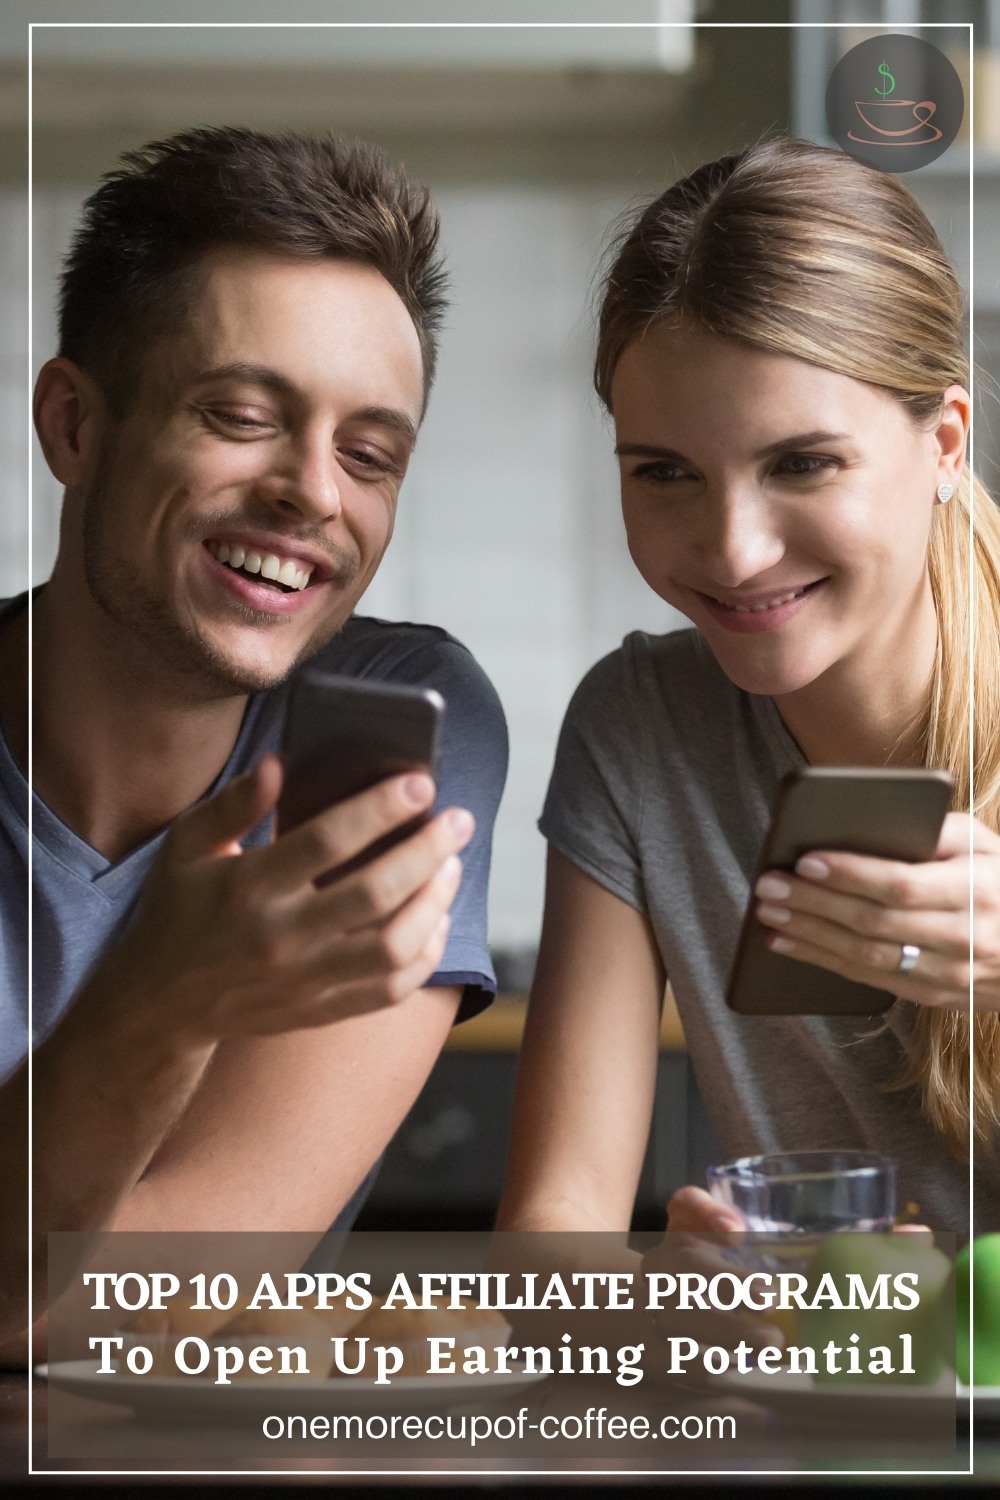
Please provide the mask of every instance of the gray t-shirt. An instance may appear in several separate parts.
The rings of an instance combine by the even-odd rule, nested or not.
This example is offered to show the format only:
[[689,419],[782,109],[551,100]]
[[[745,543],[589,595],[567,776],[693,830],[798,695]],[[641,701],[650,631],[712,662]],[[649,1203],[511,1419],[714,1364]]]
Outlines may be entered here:
[[[730,683],[697,631],[687,630],[656,637],[637,632],[589,672],[575,693],[565,719],[540,827],[548,841],[607,889],[649,917],[679,1009],[695,1074],[724,1159],[765,1152],[827,1148],[872,1149],[893,1155],[900,1165],[900,1203],[917,1202],[921,1221],[940,1229],[969,1234],[969,1168],[953,1157],[922,1112],[917,1090],[892,1090],[903,1069],[915,1007],[898,1001],[885,1018],[743,1017],[727,1009],[724,989],[780,777],[805,762],[770,698],[746,693]],[[980,1164],[974,1182],[975,1232],[1000,1228],[1000,1167]]]
[[[506,775],[507,739],[503,712],[494,689],[469,652],[439,628],[353,617],[331,643],[310,660],[309,666],[356,677],[437,688],[447,703],[438,780],[438,806],[460,805],[473,811],[476,833],[464,852],[462,882],[452,908],[452,924],[441,966],[429,983],[464,986],[460,1017],[470,1016],[488,1004],[497,987],[486,941],[487,891],[493,823]],[[166,835],[158,835],[112,864],[57,818],[37,796],[33,796],[33,1039],[36,1046],[56,1025],[94,965],[132,917],[143,883]],[[28,785],[0,735],[0,1079],[12,1073],[28,1051]],[[287,686],[251,697],[230,759],[207,796],[254,764],[265,751],[278,749],[287,699]],[[248,847],[270,841],[270,819],[243,840]],[[0,608],[0,614],[23,606],[19,599]],[[337,1223],[343,1228],[351,1215],[347,1213]]]

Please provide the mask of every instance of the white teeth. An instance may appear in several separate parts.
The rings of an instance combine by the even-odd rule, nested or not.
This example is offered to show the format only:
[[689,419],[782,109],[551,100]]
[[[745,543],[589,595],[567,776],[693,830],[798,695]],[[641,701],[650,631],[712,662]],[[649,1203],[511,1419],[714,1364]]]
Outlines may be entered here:
[[286,587],[301,591],[307,587],[314,570],[312,565],[301,565],[293,559],[282,559],[276,554],[265,554],[249,551],[239,544],[218,543],[210,540],[207,545],[210,551],[222,562],[235,569],[242,569],[251,574],[259,574],[264,578],[280,583]]
[[803,595],[806,591],[807,586],[779,598],[771,600],[764,604],[748,606],[731,605],[726,606],[739,613],[764,612],[774,609]]

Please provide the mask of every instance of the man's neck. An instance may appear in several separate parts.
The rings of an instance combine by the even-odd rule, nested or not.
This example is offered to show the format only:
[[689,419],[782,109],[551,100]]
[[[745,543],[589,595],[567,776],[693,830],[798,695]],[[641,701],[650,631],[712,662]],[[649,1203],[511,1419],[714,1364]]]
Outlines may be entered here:
[[[205,701],[176,681],[134,636],[122,631],[89,596],[85,602],[53,581],[35,600],[33,636],[33,788],[49,808],[90,845],[112,861],[119,860],[198,800],[221,772],[235,744],[247,700],[243,695]],[[0,689],[0,721],[14,758],[25,772],[28,758],[27,657],[27,611],[0,627],[0,675],[8,685]]]

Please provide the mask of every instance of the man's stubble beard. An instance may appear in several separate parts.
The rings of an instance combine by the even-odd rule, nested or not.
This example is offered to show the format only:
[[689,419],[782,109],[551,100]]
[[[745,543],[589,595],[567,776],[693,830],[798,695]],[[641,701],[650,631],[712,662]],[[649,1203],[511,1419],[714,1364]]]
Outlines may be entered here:
[[[84,496],[82,521],[84,574],[90,593],[103,612],[125,632],[126,638],[137,638],[151,655],[158,659],[183,696],[206,701],[267,691],[276,687],[331,640],[344,623],[332,623],[327,631],[310,639],[290,664],[279,673],[258,671],[234,662],[195,629],[186,625],[171,608],[169,598],[150,592],[111,543],[102,499],[113,471],[107,451],[101,453],[91,488]],[[250,626],[274,629],[273,617],[235,602],[234,613]]]

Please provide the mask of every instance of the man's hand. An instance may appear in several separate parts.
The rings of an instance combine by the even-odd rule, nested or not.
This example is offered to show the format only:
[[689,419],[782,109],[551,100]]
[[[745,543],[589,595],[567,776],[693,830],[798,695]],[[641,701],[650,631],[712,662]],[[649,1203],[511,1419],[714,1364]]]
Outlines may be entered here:
[[[36,1314],[64,1288],[47,1286],[47,1230],[273,1226],[322,1230],[355,1189],[433,1064],[459,999],[454,985],[418,994],[440,963],[461,871],[459,857],[475,826],[469,812],[451,809],[366,866],[319,890],[314,882],[432,804],[434,785],[426,775],[393,779],[325,812],[262,848],[243,851],[238,841],[274,809],[281,786],[280,762],[267,756],[256,769],[176,820],[145,885],[133,924],[90,977],[65,1018],[35,1053],[34,1245]],[[0,1232],[0,1339],[23,1329],[27,1318],[23,1226],[14,1212]],[[27,1075],[24,1066],[0,1090],[0,1135],[22,1180],[11,1184],[11,1203],[26,1199]],[[360,1099],[375,1073],[364,1066],[377,1052],[384,1094],[361,1120]],[[330,1165],[330,1095],[346,1109],[337,1161]],[[301,1033],[338,1021],[337,1036]],[[279,1115],[261,1113],[266,1098],[282,1100]],[[293,1158],[310,1169],[288,1174]]]
[[370,864],[319,890],[314,881],[431,805],[435,789],[428,775],[416,774],[392,779],[328,810],[262,848],[243,851],[237,841],[274,809],[281,787],[281,762],[267,755],[254,770],[176,819],[145,886],[134,923],[88,984],[88,1003],[137,1019],[147,1014],[160,1035],[167,1028],[176,1041],[197,1045],[233,1037],[279,1033],[315,1026],[400,1002],[423,986],[441,961],[449,926],[448,912],[462,877],[458,854],[472,835],[475,820],[463,809],[448,810]]

